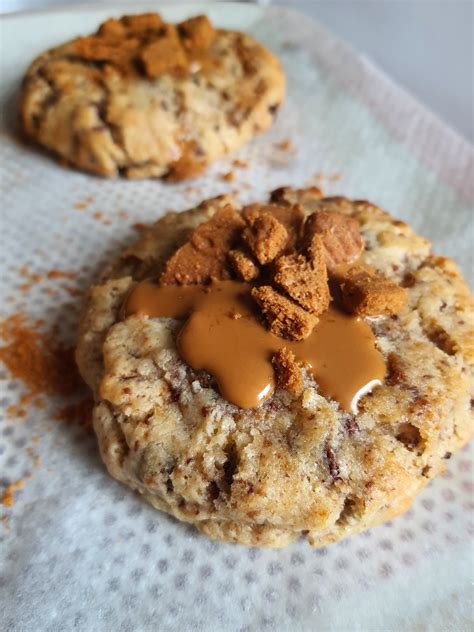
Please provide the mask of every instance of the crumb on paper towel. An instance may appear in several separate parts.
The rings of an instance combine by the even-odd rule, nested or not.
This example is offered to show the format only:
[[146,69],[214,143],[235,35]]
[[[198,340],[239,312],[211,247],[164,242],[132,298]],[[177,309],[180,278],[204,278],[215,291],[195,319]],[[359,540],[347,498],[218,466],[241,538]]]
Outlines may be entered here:
[[140,232],[144,231],[148,226],[144,223],[138,222],[139,223],[134,223],[132,226],[135,231]]
[[232,182],[235,181],[236,177],[235,173],[233,171],[229,171],[220,175],[221,180],[228,182]]
[[290,153],[296,153],[296,148],[292,140],[288,138],[287,138],[274,144],[275,147],[280,150],[289,152]]
[[249,163],[243,160],[239,159],[234,159],[232,162],[232,166],[236,168],[245,169],[249,168]]
[[[30,271],[28,267],[24,265],[18,268],[19,275],[25,279],[25,282],[20,284],[17,288],[22,292],[29,292],[34,286],[47,281],[52,281],[66,279],[71,280],[75,280],[79,277],[79,272],[68,270],[63,270],[56,268],[51,269],[43,273],[38,273]],[[57,296],[57,289],[46,287],[41,290],[51,296]]]
[[82,210],[86,208],[93,202],[93,199],[90,195],[82,200],[80,200],[74,204],[74,209],[78,210]]
[[95,211],[92,218],[101,223],[105,226],[110,226],[112,225],[112,221],[101,211]]
[[73,271],[69,271],[57,269],[50,269],[46,274],[47,279],[69,279],[73,280],[78,278],[78,273]]
[[29,457],[33,460],[33,464],[34,466],[38,466],[41,464],[41,460],[39,455],[30,447],[27,448],[27,453]]
[[6,507],[10,507],[14,505],[15,499],[14,493],[19,490],[24,488],[24,480],[20,479],[7,485],[6,486],[1,497],[0,502]]
[[305,182],[305,186],[314,186],[312,185],[321,186],[324,184],[329,185],[339,181],[342,179],[342,174],[337,172],[330,174],[326,175],[319,170]]

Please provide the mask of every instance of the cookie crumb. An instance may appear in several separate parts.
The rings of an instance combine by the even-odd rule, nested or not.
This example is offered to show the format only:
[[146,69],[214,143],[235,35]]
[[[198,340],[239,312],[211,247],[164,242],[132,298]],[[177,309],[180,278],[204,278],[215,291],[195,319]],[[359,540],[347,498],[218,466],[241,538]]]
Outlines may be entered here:
[[270,286],[261,286],[252,289],[251,294],[254,299],[257,303],[265,316],[269,326],[270,331],[276,335],[291,340],[301,340],[307,338],[310,334],[318,319],[314,314],[310,314],[287,298],[282,295]]
[[246,169],[249,167],[249,163],[240,159],[233,159],[232,162],[232,164],[235,168]]
[[359,316],[387,316],[397,314],[402,311],[406,303],[406,290],[396,283],[377,272],[366,267],[356,265],[349,268],[343,275],[340,284],[344,308],[350,313]]
[[207,16],[203,15],[198,15],[182,22],[178,25],[178,29],[183,45],[186,50],[200,52],[205,51],[210,47],[216,36],[216,32]]
[[206,283],[212,280],[225,280],[230,278],[227,260],[228,254],[237,240],[244,223],[240,215],[229,205],[218,210],[210,220],[199,225],[192,234],[188,242],[179,248],[166,264],[165,270],[160,278],[160,285]]
[[242,232],[242,238],[252,253],[260,264],[264,265],[270,262],[277,257],[284,248],[288,240],[288,234],[286,228],[278,220],[275,216],[265,211],[256,209],[245,215],[247,225]]
[[228,258],[233,269],[240,280],[245,281],[251,281],[258,277],[259,273],[259,269],[252,259],[246,253],[239,249],[234,249],[229,251]]
[[[269,213],[275,217],[286,229],[288,234],[288,238],[285,250],[290,250],[294,248],[299,240],[305,216],[303,209],[302,204],[286,202],[282,197],[280,202],[276,204],[272,203],[260,206],[262,211]],[[252,209],[259,206],[254,204],[244,209],[243,214],[249,214]],[[284,192],[281,188],[279,191]]]
[[322,240],[326,254],[326,264],[330,272],[336,271],[337,266],[343,263],[351,263],[359,257],[364,248],[364,242],[360,233],[358,220],[337,211],[327,211],[321,210],[310,215],[305,222],[303,239],[306,252],[309,258],[313,258],[313,250],[319,253],[319,244],[318,239],[313,246],[313,241],[318,235]]
[[274,262],[273,271],[273,281],[291,298],[304,309],[316,315],[321,314],[329,307],[330,298],[323,246],[320,240],[319,247],[319,257],[314,256],[311,263],[302,255],[296,254],[281,256]]
[[279,142],[275,143],[275,147],[280,150],[289,152],[293,153],[297,153],[294,145],[291,139],[287,138]]
[[277,386],[296,395],[300,394],[303,388],[303,381],[300,368],[292,351],[284,347],[274,354],[272,358],[272,363],[274,368]]

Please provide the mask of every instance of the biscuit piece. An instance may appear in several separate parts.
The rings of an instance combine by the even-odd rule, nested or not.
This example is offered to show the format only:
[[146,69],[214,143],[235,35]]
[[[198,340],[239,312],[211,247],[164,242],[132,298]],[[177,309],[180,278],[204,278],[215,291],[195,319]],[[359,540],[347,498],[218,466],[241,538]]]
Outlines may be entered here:
[[171,176],[175,180],[198,176],[209,163],[234,150],[271,126],[285,93],[285,76],[277,59],[250,36],[229,30],[215,29],[204,15],[189,19],[177,25],[165,24],[158,14],[146,14],[107,20],[94,35],[75,39],[44,53],[30,64],[22,85],[20,108],[23,129],[26,135],[76,168],[107,177],[122,176],[136,178]]
[[309,313],[279,293],[270,286],[261,286],[252,289],[252,296],[255,300],[264,314],[269,326],[270,331],[276,335],[289,340],[302,340],[308,337],[318,320],[314,314]]
[[269,263],[275,259],[286,246],[288,239],[288,234],[286,228],[271,214],[262,210],[255,210],[244,215],[247,221],[247,225],[242,232],[242,239],[260,264],[264,265]]
[[166,264],[166,268],[160,278],[160,284],[165,285],[179,284],[184,285],[210,282],[212,280],[224,280],[230,278],[227,262],[228,253],[238,238],[244,223],[239,213],[230,205],[217,211],[211,219],[197,227],[191,236],[188,242],[179,248]]
[[142,64],[146,75],[149,79],[154,79],[167,72],[183,74],[187,71],[188,65],[188,60],[177,30],[174,25],[166,25],[160,37],[143,47],[140,52],[138,57]]
[[202,15],[191,18],[180,23],[179,30],[184,48],[190,51],[206,51],[210,47],[216,36],[216,31],[207,16]]
[[359,316],[387,316],[399,313],[406,305],[406,290],[396,283],[380,274],[362,266],[357,265],[349,268],[344,274],[340,283],[343,305],[349,312]]
[[234,249],[229,252],[228,258],[231,265],[240,280],[248,282],[255,279],[259,274],[259,268],[254,262],[246,253],[239,249]]
[[360,255],[364,247],[364,242],[360,233],[358,221],[351,217],[336,211],[318,210],[306,219],[304,230],[304,243],[310,260],[314,256],[318,256],[319,250],[318,240],[313,244],[315,236],[320,236],[323,242],[326,253],[326,262],[329,272],[336,271],[338,265],[355,261]]
[[274,264],[272,277],[274,281],[281,289],[304,309],[317,315],[328,309],[330,298],[327,274],[322,241],[319,243],[319,258],[314,257],[312,264],[302,255],[293,254],[279,257]]
[[287,229],[288,239],[285,247],[285,251],[291,251],[295,246],[300,236],[305,217],[305,213],[301,204],[252,204],[245,207],[242,212],[244,218],[248,218],[255,211],[259,211],[271,214],[274,217]]
[[277,386],[287,391],[296,395],[300,394],[303,388],[303,381],[300,367],[299,367],[293,352],[285,347],[279,350],[272,358],[272,362],[275,373]]
[[[431,254],[431,244],[409,227],[368,202],[336,198],[320,200],[323,205],[357,219],[368,248],[361,255],[362,264],[372,266],[396,283],[407,279],[407,306],[398,317],[369,321],[378,346],[387,361],[387,380],[359,402],[359,413],[350,418],[329,398],[322,397],[317,384],[300,366],[304,389],[298,398],[277,387],[272,398],[258,409],[244,410],[231,405],[221,397],[209,375],[186,366],[177,352],[176,340],[181,324],[170,319],[132,317],[122,320],[119,308],[135,282],[160,275],[166,262],[200,224],[209,220],[219,207],[232,203],[226,198],[207,202],[190,211],[167,214],[142,231],[137,241],[122,252],[89,292],[81,320],[76,357],[82,375],[94,392],[95,406],[93,422],[103,460],[112,476],[134,490],[156,508],[190,524],[210,538],[253,546],[284,546],[302,536],[314,547],[325,546],[388,520],[405,511],[431,480],[446,469],[445,457],[461,448],[473,434],[474,362],[473,332],[474,304],[468,287],[453,260]],[[288,191],[307,215],[313,212],[315,201],[305,204],[301,192]]]
[[310,213],[319,206],[319,202],[323,196],[322,191],[317,187],[312,186],[306,189],[294,189],[290,187],[281,187],[271,192],[270,199],[271,202],[281,206],[293,206],[299,204],[304,207],[306,214]]

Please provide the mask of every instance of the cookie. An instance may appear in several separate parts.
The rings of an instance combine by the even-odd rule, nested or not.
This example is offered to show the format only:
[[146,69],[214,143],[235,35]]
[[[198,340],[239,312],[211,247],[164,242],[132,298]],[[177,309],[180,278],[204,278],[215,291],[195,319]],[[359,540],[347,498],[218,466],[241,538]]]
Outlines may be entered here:
[[94,35],[76,39],[43,53],[30,66],[23,81],[20,104],[22,126],[26,135],[73,167],[106,177],[124,176],[130,178],[166,177],[177,180],[199,175],[209,163],[234,150],[271,126],[285,93],[285,76],[277,59],[263,46],[247,34],[214,28],[205,16],[198,16],[176,25],[164,23],[158,14],[143,14],[107,20]]
[[[302,214],[337,212],[357,221],[362,241],[351,227],[352,250],[343,242],[341,248],[351,254],[364,243],[356,268],[369,271],[378,293],[380,281],[403,290],[403,303],[398,299],[389,316],[364,316],[387,370],[382,383],[360,399],[356,413],[347,410],[325,392],[306,366],[295,368],[293,351],[275,355],[274,367],[283,371],[272,396],[255,408],[241,408],[223,398],[212,375],[183,362],[175,342],[183,323],[175,319],[123,314],[124,300],[140,281],[161,276],[180,247],[193,241],[194,230],[220,212],[241,211],[239,204],[231,197],[221,196],[187,212],[166,215],[148,228],[104,273],[98,284],[91,288],[81,321],[76,356],[81,373],[95,394],[94,426],[103,459],[111,475],[141,494],[153,506],[191,524],[210,538],[249,545],[282,546],[303,535],[312,546],[324,546],[389,519],[406,510],[428,482],[445,469],[445,459],[467,442],[473,431],[473,300],[457,266],[449,259],[433,254],[430,243],[406,225],[370,203],[338,197],[322,198],[318,191],[282,189],[273,195],[264,212],[277,208],[280,218],[295,207]],[[271,276],[259,269],[261,275],[251,283],[271,283]],[[331,241],[330,260],[334,262],[335,246]],[[301,221],[295,239],[301,239]],[[232,248],[245,248],[244,241]]]

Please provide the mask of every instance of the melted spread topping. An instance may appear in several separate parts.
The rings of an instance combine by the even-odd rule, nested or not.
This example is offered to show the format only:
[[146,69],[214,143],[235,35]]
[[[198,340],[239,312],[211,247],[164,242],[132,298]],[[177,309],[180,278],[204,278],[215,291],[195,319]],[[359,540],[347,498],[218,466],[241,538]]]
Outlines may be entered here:
[[314,377],[322,395],[336,400],[344,411],[357,413],[357,400],[385,378],[385,362],[376,347],[374,335],[366,322],[332,307],[320,315],[319,321],[307,339],[297,342],[286,340],[276,336],[266,329],[258,317],[258,312],[250,294],[252,285],[234,281],[215,282],[210,285],[160,286],[148,279],[135,286],[124,304],[124,316],[137,315],[186,319],[177,339],[178,351],[185,362],[193,368],[206,370],[215,377],[221,394],[228,401],[242,408],[253,408],[267,400],[275,390],[275,378],[271,360],[273,355],[282,348],[288,348]]

